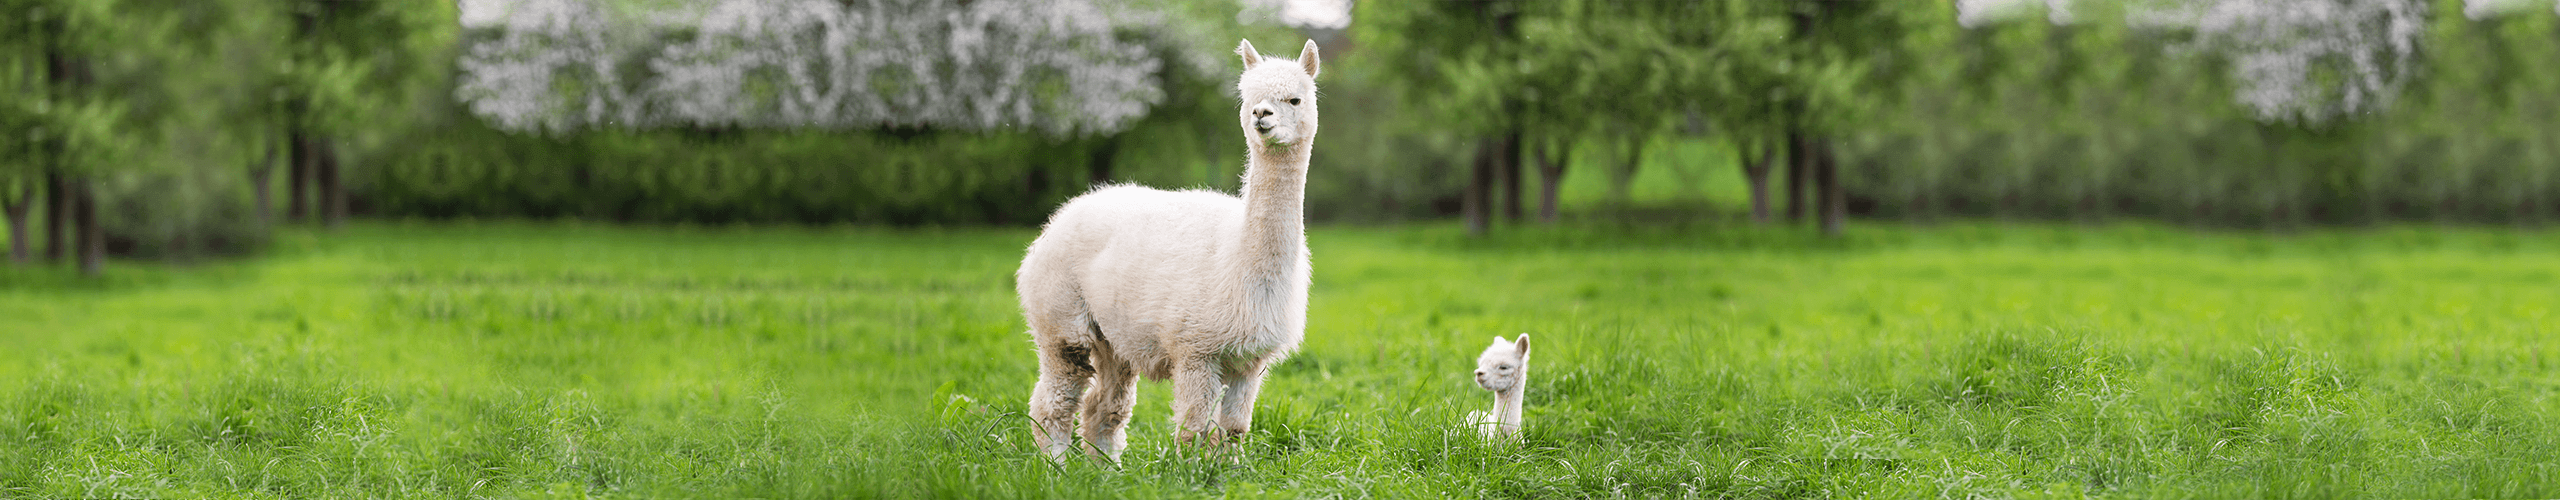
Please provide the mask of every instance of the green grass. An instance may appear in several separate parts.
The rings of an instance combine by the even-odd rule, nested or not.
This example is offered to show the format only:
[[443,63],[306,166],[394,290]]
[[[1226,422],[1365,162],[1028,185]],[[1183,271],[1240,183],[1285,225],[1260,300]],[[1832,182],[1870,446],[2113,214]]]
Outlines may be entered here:
[[[329,236],[289,235],[268,258],[182,269],[121,262],[105,280],[84,283],[54,270],[0,270],[0,498],[663,497],[1354,497],[1483,498],[2188,497],[2560,497],[2560,407],[2552,308],[2560,304],[2560,233],[2424,228],[2271,234],[2199,233],[2145,226],[1857,227],[1837,242],[1787,230],[1519,230],[1471,241],[1448,226],[1315,230],[1317,277],[1306,347],[1269,379],[1253,431],[1234,463],[1173,457],[1164,384],[1145,383],[1125,464],[1051,466],[1034,457],[1022,413],[1034,363],[1008,283],[1029,230],[615,228],[577,225],[368,223]],[[1457,423],[1491,398],[1465,381],[1473,356],[1496,333],[1536,335],[1525,444],[1481,444]]]

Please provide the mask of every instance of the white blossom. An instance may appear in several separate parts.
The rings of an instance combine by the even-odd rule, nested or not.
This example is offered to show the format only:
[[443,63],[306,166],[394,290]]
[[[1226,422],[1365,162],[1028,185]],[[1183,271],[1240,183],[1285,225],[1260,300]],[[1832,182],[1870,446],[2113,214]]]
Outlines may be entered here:
[[1108,11],[1089,0],[702,0],[643,16],[620,15],[594,0],[518,0],[499,17],[494,36],[474,37],[463,54],[461,95],[473,111],[508,129],[568,130],[598,126],[714,126],[839,128],[1022,129],[1058,136],[1110,133],[1127,127],[1165,97],[1156,79],[1163,57],[1116,34],[1144,15]]
[[2136,3],[2130,19],[2140,26],[2189,30],[2195,34],[2193,48],[2228,58],[2237,81],[2236,99],[2264,120],[2292,120],[2316,124],[2343,115],[2370,113],[2388,108],[2411,77],[2413,63],[2424,28],[2425,5],[2420,0],[2185,0]]
[[2463,5],[2463,13],[2468,19],[2479,20],[2528,11],[2541,4],[2552,4],[2552,0],[2466,0]]
[[1238,23],[1270,22],[1292,27],[1325,30],[1346,28],[1351,22],[1351,0],[1238,0],[1239,6]]

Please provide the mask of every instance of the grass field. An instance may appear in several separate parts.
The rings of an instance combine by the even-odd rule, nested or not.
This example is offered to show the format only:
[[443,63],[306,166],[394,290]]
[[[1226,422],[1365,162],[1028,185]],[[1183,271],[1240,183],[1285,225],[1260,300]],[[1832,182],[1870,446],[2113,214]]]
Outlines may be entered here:
[[[1306,346],[1269,380],[1253,431],[1233,464],[1172,457],[1165,385],[1144,383],[1125,464],[1052,466],[1034,456],[1022,412],[1034,364],[1009,285],[1027,230],[613,228],[581,225],[367,223],[328,236],[290,235],[266,258],[181,269],[121,262],[105,280],[85,283],[51,270],[0,270],[0,498],[665,497],[777,498],[958,497],[1510,498],[2171,497],[2560,497],[2560,383],[2552,308],[2560,303],[2560,233],[2414,228],[2284,234],[2201,233],[2144,226],[1856,227],[1839,242],[1785,230],[1522,230],[1470,241],[1448,227],[1315,230],[1316,281]],[[1480,444],[1459,421],[1492,399],[1466,382],[1473,356],[1496,333],[1536,334],[1525,444]]]

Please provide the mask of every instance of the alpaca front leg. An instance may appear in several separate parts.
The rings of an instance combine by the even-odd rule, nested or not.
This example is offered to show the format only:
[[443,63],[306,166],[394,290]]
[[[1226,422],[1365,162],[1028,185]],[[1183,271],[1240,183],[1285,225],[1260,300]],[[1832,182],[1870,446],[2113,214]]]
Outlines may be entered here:
[[1034,386],[1028,406],[1028,413],[1033,422],[1035,444],[1053,461],[1062,461],[1072,448],[1072,436],[1081,399],[1094,373],[1087,347],[1055,344],[1039,346],[1039,377]]
[[1196,359],[1177,362],[1172,379],[1175,418],[1178,424],[1177,439],[1184,443],[1214,446],[1223,442],[1213,428],[1219,415],[1218,393],[1222,383],[1217,365],[1212,360]]
[[1239,436],[1250,430],[1256,399],[1266,373],[1267,362],[1260,360],[1254,360],[1245,366],[1237,367],[1226,375],[1225,391],[1218,425],[1226,436]]

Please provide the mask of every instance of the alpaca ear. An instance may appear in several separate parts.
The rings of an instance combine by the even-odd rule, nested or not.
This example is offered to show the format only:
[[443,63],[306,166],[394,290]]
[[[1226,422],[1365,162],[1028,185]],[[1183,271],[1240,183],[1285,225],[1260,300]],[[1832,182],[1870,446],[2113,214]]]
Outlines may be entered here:
[[1308,40],[1304,46],[1298,60],[1311,79],[1317,76],[1320,71],[1320,56],[1318,47],[1314,40]]
[[1494,340],[1494,344],[1498,345],[1500,344],[1511,343],[1511,341],[1506,338],[1502,336],[1497,335]]
[[1524,358],[1529,354],[1531,346],[1528,333],[1523,333],[1517,338],[1516,343],[1517,349]]
[[1262,57],[1251,44],[1249,40],[1243,40],[1236,49],[1236,53],[1240,56],[1245,69],[1251,69],[1262,61]]

